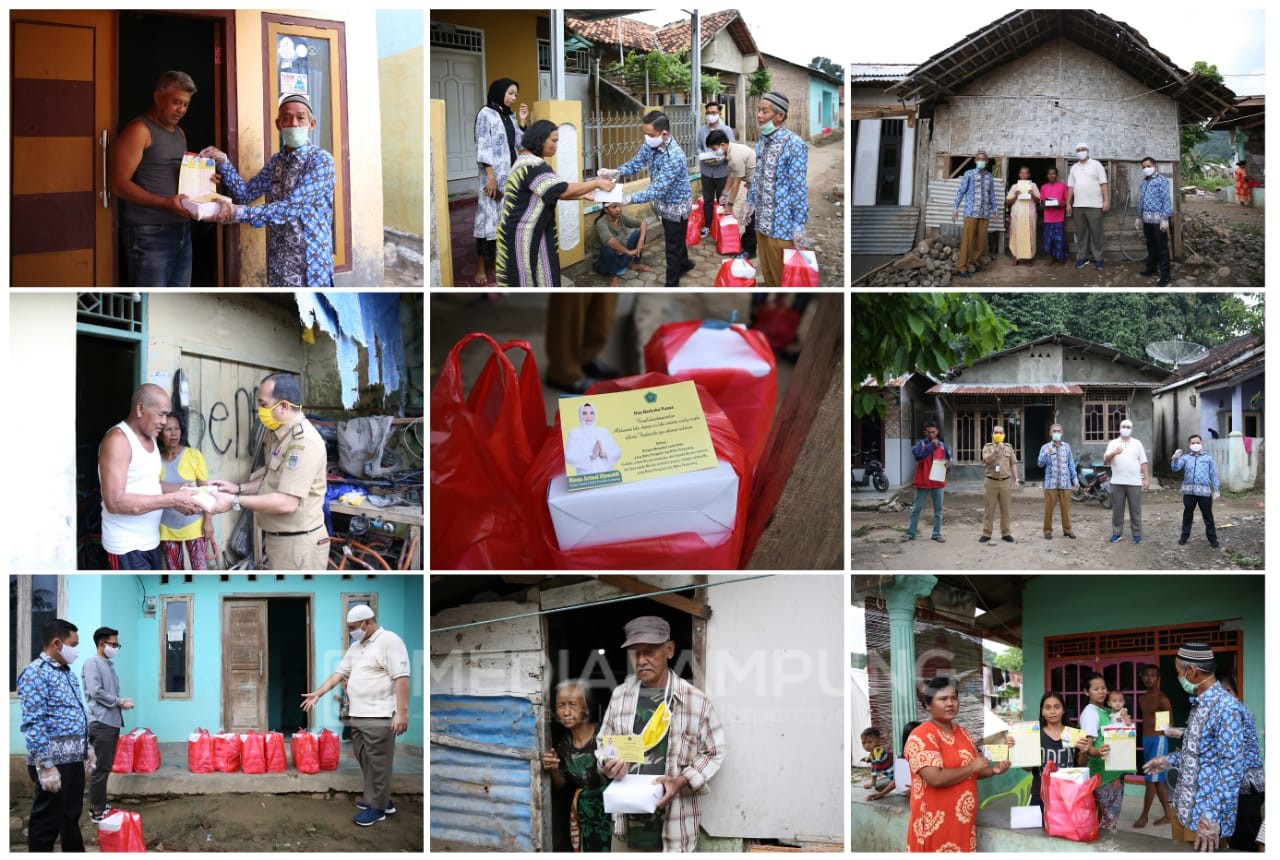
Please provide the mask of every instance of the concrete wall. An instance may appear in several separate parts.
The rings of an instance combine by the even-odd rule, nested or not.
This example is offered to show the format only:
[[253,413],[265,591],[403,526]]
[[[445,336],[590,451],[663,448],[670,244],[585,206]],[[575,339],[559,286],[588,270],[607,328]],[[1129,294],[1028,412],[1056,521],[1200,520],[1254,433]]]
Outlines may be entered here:
[[1136,379],[1147,382],[1156,382],[1166,374],[1143,372],[1124,361],[1111,361],[1110,357],[1099,354],[1082,354],[1077,350],[1054,343],[1044,343],[1022,348],[1010,354],[987,359],[960,371],[953,381],[968,385],[999,384],[1037,385],[1055,383],[1098,384],[1131,384]]
[[1200,408],[1191,404],[1191,399],[1196,393],[1193,385],[1186,385],[1171,391],[1153,395],[1153,419],[1154,423],[1153,442],[1148,453],[1152,459],[1169,460],[1174,450],[1180,447],[1186,449],[1187,437],[1193,433],[1206,434],[1201,425]]
[[420,236],[423,232],[424,175],[423,170],[424,122],[423,84],[424,54],[423,13],[419,10],[379,10],[377,14],[379,50],[379,86],[383,176],[383,220],[385,226]]
[[9,387],[11,405],[48,403],[51,397],[57,398],[60,420],[43,422],[39,432],[38,456],[10,456],[7,471],[17,494],[10,511],[16,515],[21,509],[21,525],[6,530],[10,570],[73,570],[76,565],[76,431],[67,404],[73,404],[76,372],[76,296],[71,292],[57,293],[19,293],[9,296]]
[[1091,156],[1106,161],[1117,159],[1136,161],[1148,155],[1165,162],[1178,160],[1177,105],[1164,93],[1144,93],[1152,88],[1126,74],[1106,59],[1064,39],[1049,42],[979,78],[935,111],[933,153],[968,154],[985,147],[994,155],[1016,155],[1028,157],[1059,157],[1072,155],[1078,141],[1090,144]]
[[809,99],[809,84],[810,76],[804,67],[773,57],[765,57],[771,76],[771,90],[779,92],[788,97],[791,108],[785,126],[795,133],[807,139],[809,135],[810,120]]

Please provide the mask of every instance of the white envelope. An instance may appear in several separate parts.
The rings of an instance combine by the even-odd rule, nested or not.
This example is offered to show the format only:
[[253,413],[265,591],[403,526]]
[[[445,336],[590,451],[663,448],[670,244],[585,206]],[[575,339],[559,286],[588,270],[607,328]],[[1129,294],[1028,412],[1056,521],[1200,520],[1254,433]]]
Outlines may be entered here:
[[601,189],[595,189],[592,193],[594,202],[605,203],[610,203],[614,202],[619,203],[623,203],[624,183],[615,183],[613,191],[605,191]]
[[563,550],[691,532],[697,532],[708,546],[720,545],[731,536],[737,512],[738,476],[728,462],[721,460],[716,468],[570,492],[563,472],[552,479],[548,488],[547,501],[559,548]]
[[610,784],[603,793],[605,813],[650,814],[656,812],[657,802],[664,793],[663,787],[656,781],[660,775],[656,774],[629,774]]
[[1043,827],[1042,808],[1034,805],[1016,806],[1010,808],[1010,829],[1038,828]]
[[[719,329],[702,326],[676,352],[668,362],[668,373],[674,376],[691,370],[728,368],[744,370],[755,377],[766,377],[771,371],[770,364],[756,353],[742,336],[728,329]],[[734,324],[734,328],[745,331],[746,327],[740,324]]]
[[895,793],[905,795],[909,794],[911,782],[911,773],[908,760],[899,756],[894,762],[894,771]]

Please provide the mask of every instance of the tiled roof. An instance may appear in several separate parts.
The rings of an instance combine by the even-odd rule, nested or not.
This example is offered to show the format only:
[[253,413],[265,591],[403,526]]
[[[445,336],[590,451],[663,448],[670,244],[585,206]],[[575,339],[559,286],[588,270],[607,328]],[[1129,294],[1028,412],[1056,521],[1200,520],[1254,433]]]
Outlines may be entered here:
[[590,21],[567,18],[566,25],[570,32],[584,37],[599,44],[617,46],[620,36],[623,47],[651,52],[659,47],[656,37],[657,27],[627,17],[614,17]]
[[[690,34],[691,24],[687,17],[663,25],[657,32],[657,40],[662,49],[669,52],[685,51],[690,50],[691,44]],[[742,17],[737,9],[728,9],[702,16],[700,22],[701,45],[706,46],[723,29]],[[754,45],[748,31],[744,37]],[[744,53],[752,53],[755,51],[744,51]],[[745,24],[741,30],[746,31]]]
[[1181,364],[1165,381],[1166,386],[1175,384],[1194,376],[1214,373],[1261,344],[1261,338],[1255,335],[1241,335],[1212,348],[1197,360]]

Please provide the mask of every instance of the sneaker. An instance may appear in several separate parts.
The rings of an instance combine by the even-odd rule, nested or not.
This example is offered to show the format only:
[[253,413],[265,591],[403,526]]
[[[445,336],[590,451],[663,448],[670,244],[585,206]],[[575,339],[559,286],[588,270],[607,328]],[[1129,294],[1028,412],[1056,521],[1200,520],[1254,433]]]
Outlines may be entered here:
[[1094,265],[1096,270],[1101,271],[1104,269],[1104,265],[1102,261],[1095,261]]
[[990,541],[991,539],[989,535],[982,535],[979,539],[979,543],[985,543]]
[[1075,265],[1075,269],[1080,269],[1088,265],[1089,260],[1085,259],[1079,259]]
[[[382,812],[387,816],[394,815],[397,811],[393,804],[391,804]],[[355,805],[359,810],[368,810],[370,807],[362,802],[356,802]]]
[[1122,539],[1122,535],[1114,535],[1109,538],[1111,543],[1117,543]]
[[705,226],[701,228],[701,237],[705,238],[705,237],[709,236],[711,232],[709,228]]
[[1044,532],[1044,539],[1049,540],[1053,539],[1052,538],[1052,532],[1046,532],[1048,531]]
[[1178,540],[1178,544],[1181,546],[1185,545],[1188,541],[1188,537],[1182,537]]
[[1014,538],[1010,535],[1003,535],[1002,540],[1006,542],[1014,542]]
[[366,808],[359,813],[353,820],[358,826],[370,826],[379,821],[385,820],[385,815],[382,811],[370,808]]
[[1141,544],[1143,538],[1139,535],[1135,535],[1134,537],[1133,535],[1133,542],[1136,544]]
[[1072,532],[1067,532],[1066,534],[1065,532],[1065,537],[1069,538],[1070,539],[1076,539],[1076,535]]
[[1162,277],[1156,282],[1155,286],[1160,287],[1165,287],[1171,285],[1171,279],[1166,277]]

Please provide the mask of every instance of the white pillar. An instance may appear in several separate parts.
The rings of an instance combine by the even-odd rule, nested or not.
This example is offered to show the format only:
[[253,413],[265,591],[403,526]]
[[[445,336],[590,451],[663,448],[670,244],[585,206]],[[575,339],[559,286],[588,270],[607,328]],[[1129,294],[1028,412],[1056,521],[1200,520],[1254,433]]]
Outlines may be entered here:
[[900,154],[900,180],[898,205],[903,206],[911,206],[913,198],[914,161],[914,138],[915,130],[905,119],[903,122],[904,130],[902,138],[902,146]]
[[854,175],[852,205],[859,206],[863,205],[870,206],[875,205],[878,182],[878,162],[882,120],[861,120],[857,140],[857,148],[854,154]]
[[565,42],[564,38],[565,24],[564,10],[552,8],[550,12],[551,94],[545,100],[562,100],[566,98],[565,63]]

